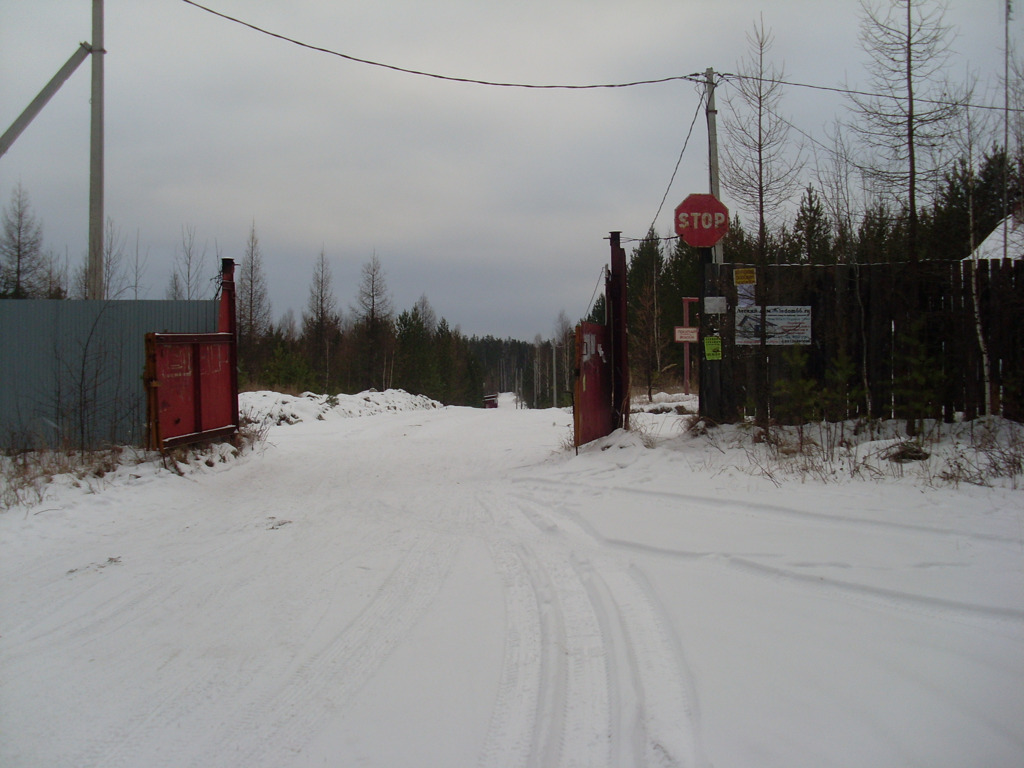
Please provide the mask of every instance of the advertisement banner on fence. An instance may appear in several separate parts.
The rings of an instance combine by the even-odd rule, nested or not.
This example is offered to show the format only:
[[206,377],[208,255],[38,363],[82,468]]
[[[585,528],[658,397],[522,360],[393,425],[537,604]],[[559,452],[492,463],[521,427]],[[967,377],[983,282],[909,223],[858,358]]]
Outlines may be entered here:
[[[807,306],[766,306],[765,331],[767,345],[806,345],[811,343],[812,337],[811,307]],[[735,344],[740,345],[759,345],[761,338],[761,307],[757,306],[736,307],[735,328]]]

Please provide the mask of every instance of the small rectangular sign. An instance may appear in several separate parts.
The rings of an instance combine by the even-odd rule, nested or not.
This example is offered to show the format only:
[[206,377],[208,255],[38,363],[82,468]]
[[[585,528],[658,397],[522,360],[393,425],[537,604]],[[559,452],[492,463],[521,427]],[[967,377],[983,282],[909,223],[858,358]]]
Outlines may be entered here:
[[734,275],[734,285],[755,285],[757,282],[757,274],[755,268],[736,268],[733,273]]
[[727,304],[726,297],[722,296],[706,296],[704,299],[704,311],[708,314],[725,314],[727,311]]
[[704,345],[705,359],[710,361],[713,360],[722,360],[722,340],[720,336],[708,336],[703,339]]
[[675,342],[680,343],[696,343],[699,338],[699,328],[695,327],[676,326],[674,329],[675,333]]

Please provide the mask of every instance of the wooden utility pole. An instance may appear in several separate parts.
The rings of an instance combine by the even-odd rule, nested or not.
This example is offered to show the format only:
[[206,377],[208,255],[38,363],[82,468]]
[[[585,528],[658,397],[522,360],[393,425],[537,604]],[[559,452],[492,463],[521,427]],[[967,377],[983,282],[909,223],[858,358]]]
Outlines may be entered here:
[[[717,200],[721,200],[720,191],[719,166],[716,117],[717,113],[715,98],[715,73],[712,67],[708,67],[705,73],[707,92],[706,116],[708,131],[709,165],[709,191]],[[721,241],[712,247],[713,263],[718,264],[724,263],[723,248]]]
[[92,64],[91,97],[89,230],[89,241],[86,283],[86,298],[99,300],[104,298],[103,249],[104,199],[104,59],[103,0],[93,0],[92,28]]

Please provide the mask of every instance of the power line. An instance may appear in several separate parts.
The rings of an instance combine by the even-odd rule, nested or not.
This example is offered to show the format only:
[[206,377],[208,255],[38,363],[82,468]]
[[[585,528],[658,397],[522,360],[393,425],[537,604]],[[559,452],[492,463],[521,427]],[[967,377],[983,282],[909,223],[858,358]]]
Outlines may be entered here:
[[353,62],[364,64],[407,74],[447,81],[497,87],[529,89],[566,90],[609,89],[649,85],[685,80],[693,80],[698,76],[693,74],[617,83],[583,84],[537,84],[494,81],[445,75],[412,69],[361,58],[330,49],[310,44],[263,28],[256,25],[212,9],[192,0],[181,0],[187,4],[223,19],[240,25],[259,33],[309,50],[334,56]]
[[659,205],[658,209],[649,228],[649,231],[654,228],[657,220],[660,215],[679,168],[693,131],[696,120],[705,101],[705,93],[702,93],[681,150],[667,187]]
[[[185,3],[222,19],[245,27],[258,33],[313,51],[330,55],[350,61],[402,73],[445,81],[497,87],[548,90],[579,90],[624,88],[680,81],[703,82],[703,73],[696,73],[613,83],[577,84],[545,84],[497,81],[446,75],[408,68],[362,58],[327,48],[310,44],[267,29],[200,4],[194,0],[181,0]],[[742,79],[776,83],[788,86],[830,92],[845,95],[898,100],[897,96],[854,89],[729,73],[718,73],[723,80]],[[918,98],[918,102],[939,105],[957,105],[979,109],[1016,112],[1024,112],[1024,108],[1019,108],[985,104],[965,104],[960,102]]]
[[[834,87],[782,80],[775,78],[763,78],[758,76],[727,73],[720,73],[723,80],[748,80],[837,93],[843,95],[898,100],[902,97],[891,94],[884,94],[845,88]],[[957,106],[969,108],[999,111],[1024,112],[1024,108],[1007,107],[1003,106],[966,103],[961,101],[953,101],[923,98],[915,96],[914,100],[920,103],[944,106]]]

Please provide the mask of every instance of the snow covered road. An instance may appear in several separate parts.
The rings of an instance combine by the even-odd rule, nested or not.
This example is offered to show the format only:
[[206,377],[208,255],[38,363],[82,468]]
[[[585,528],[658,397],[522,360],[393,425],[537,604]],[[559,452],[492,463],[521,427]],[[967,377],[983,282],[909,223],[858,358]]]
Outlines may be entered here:
[[1024,532],[1021,491],[933,489],[906,482],[781,485],[715,464],[704,441],[679,435],[675,417],[650,422],[659,447],[646,450],[635,435],[619,435],[576,456],[561,447],[570,434],[570,415],[560,411],[419,409],[354,418],[326,409],[296,424],[273,427],[265,451],[181,476],[151,467],[124,469],[94,494],[63,488],[38,507],[0,515],[0,766],[718,766],[1019,766],[1024,764]]

